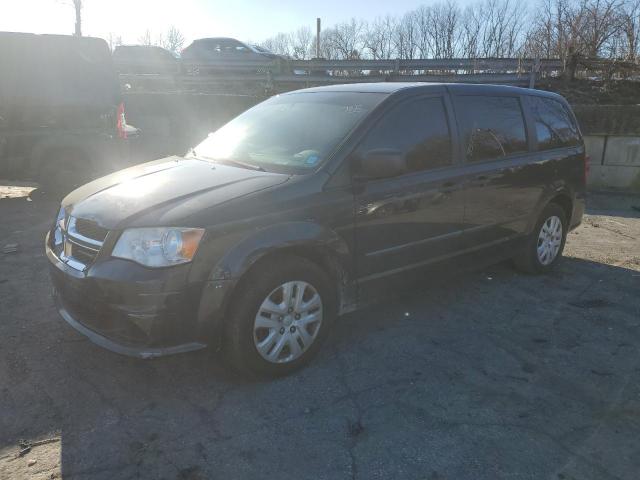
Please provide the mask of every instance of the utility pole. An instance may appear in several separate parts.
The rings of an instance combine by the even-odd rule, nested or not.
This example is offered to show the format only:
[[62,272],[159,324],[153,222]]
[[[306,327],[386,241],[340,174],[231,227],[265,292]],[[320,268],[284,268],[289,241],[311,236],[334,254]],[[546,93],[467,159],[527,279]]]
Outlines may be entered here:
[[318,16],[317,21],[317,23],[316,28],[317,26],[316,43],[316,58],[320,58],[320,44],[321,24],[321,20]]
[[73,5],[75,9],[75,15],[76,19],[75,26],[75,36],[80,37],[82,36],[81,25],[81,16],[82,4],[82,0],[73,0]]

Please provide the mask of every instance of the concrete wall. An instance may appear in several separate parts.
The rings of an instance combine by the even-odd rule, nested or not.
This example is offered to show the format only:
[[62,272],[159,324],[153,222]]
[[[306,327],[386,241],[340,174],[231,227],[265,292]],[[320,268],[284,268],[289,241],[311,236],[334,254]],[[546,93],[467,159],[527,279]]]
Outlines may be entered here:
[[590,166],[589,187],[596,189],[619,189],[640,191],[640,135],[585,135],[585,143],[587,152],[590,156]]

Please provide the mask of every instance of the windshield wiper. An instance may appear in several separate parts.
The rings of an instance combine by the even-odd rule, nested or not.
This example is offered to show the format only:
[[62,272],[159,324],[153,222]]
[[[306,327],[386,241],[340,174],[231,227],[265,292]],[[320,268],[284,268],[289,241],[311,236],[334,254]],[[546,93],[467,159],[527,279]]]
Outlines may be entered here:
[[258,165],[248,163],[240,160],[229,158],[223,159],[214,159],[214,161],[220,163],[225,164],[229,164],[243,168],[259,171],[265,172],[266,170],[262,167]]
[[266,170],[261,166],[245,162],[241,160],[230,158],[217,158],[211,157],[204,155],[198,155],[193,147],[186,155],[191,155],[197,158],[204,159],[208,161],[212,161],[217,163],[234,165],[242,168],[259,171],[266,172]]

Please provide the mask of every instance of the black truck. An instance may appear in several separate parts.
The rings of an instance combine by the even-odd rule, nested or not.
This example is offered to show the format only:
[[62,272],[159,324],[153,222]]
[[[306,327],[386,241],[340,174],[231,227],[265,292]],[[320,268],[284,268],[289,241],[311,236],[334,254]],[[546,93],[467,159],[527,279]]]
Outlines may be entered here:
[[127,133],[130,129],[126,124],[118,79],[107,43],[103,39],[57,35],[40,35],[25,33],[0,32],[0,178],[34,179],[51,192],[68,191],[90,179],[126,166],[128,155]]

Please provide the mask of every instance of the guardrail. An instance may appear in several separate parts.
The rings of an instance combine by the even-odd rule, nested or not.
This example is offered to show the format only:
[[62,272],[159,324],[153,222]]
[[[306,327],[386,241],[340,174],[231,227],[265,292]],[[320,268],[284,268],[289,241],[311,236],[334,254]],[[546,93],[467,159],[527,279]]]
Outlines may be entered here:
[[634,63],[599,59],[576,58],[569,64],[557,59],[484,58],[478,59],[345,60],[289,60],[281,59],[269,62],[234,60],[222,62],[178,62],[168,65],[153,65],[146,63],[118,65],[122,83],[135,90],[149,90],[194,91],[236,93],[272,93],[310,86],[343,83],[405,81],[414,82],[445,82],[496,83],[533,87],[540,76],[561,76],[570,68],[572,79],[577,69],[605,73],[608,77],[621,70],[627,75],[631,72],[640,71],[640,66]]
[[293,61],[287,62],[295,69],[315,70],[319,69],[336,70],[347,70],[351,69],[366,70],[411,71],[453,70],[475,71],[479,70],[514,71],[530,71],[534,69],[542,69],[546,70],[563,68],[563,62],[559,60],[547,59],[489,58],[475,59],[458,58],[460,59],[402,59],[380,60],[319,60]]

